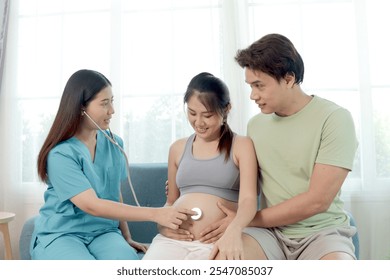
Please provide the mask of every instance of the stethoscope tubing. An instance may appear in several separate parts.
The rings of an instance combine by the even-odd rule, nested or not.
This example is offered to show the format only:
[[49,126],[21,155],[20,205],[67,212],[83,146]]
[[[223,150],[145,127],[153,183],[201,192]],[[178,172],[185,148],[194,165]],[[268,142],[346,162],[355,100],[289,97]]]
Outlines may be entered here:
[[84,110],[84,113],[92,122],[103,134],[110,142],[118,148],[125,158],[127,170],[127,178],[129,185],[131,191],[135,202],[138,207],[140,207],[140,203],[138,201],[132,182],[130,176],[130,172],[129,161],[127,156],[124,150],[118,143],[115,139],[112,132],[111,132],[110,128],[108,128],[108,132],[103,130]]

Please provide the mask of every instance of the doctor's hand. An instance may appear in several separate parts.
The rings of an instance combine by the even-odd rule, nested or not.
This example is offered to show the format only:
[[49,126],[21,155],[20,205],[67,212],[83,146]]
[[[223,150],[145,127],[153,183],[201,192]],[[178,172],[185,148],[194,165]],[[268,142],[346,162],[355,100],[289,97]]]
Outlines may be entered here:
[[140,251],[146,253],[148,246],[145,244],[137,242],[131,239],[127,239],[129,240],[126,240],[131,247],[132,247],[138,251]]
[[190,216],[198,214],[196,212],[188,209],[182,208],[177,208],[170,206],[164,206],[166,207],[157,208],[156,216],[154,217],[154,221],[160,225],[168,228],[174,230],[178,230],[180,226],[184,221],[188,220]]
[[200,242],[208,244],[216,242],[222,236],[229,225],[234,218],[236,214],[236,212],[232,210],[229,209],[219,202],[218,201],[217,206],[225,213],[226,217],[208,226],[203,230],[202,230],[200,234],[201,238],[199,240]]

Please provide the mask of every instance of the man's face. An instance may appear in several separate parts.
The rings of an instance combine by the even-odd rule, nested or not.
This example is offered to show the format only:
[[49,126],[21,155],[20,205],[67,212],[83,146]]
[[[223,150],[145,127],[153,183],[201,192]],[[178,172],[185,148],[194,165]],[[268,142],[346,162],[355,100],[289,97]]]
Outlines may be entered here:
[[286,88],[287,87],[282,79],[281,83],[271,76],[263,72],[245,68],[245,79],[246,83],[250,85],[251,91],[250,98],[255,101],[262,113],[267,114],[276,113],[282,116],[286,106],[288,106],[288,101]]

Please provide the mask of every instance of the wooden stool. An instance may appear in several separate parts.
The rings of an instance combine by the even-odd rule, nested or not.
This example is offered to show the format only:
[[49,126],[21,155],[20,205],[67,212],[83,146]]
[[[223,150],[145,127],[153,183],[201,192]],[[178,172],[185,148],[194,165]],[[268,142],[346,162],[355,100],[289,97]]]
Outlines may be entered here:
[[10,260],[13,259],[12,256],[12,251],[10,237],[8,223],[14,219],[15,215],[14,213],[4,212],[0,212],[0,231],[2,232],[4,240],[5,254],[5,258],[6,260]]

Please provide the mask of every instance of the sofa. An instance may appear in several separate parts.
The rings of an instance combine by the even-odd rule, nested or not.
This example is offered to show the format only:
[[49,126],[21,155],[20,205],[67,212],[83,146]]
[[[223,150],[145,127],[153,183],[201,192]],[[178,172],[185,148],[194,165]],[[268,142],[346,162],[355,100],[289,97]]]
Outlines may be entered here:
[[[165,193],[165,183],[167,179],[167,163],[143,163],[141,164],[130,164],[130,176],[138,201],[142,206],[151,207],[160,207],[164,205],[166,200]],[[133,239],[139,242],[146,243],[150,243],[154,237],[158,232],[156,223],[150,222],[128,222],[128,223]],[[25,260],[31,259],[29,249],[32,233],[34,229],[34,222],[37,216],[33,216],[24,223],[20,237],[19,243],[20,259]],[[124,203],[136,205],[136,204],[127,181],[122,184],[121,189]],[[359,257],[359,238],[358,233],[353,237],[353,242],[355,246],[355,253],[358,259]],[[356,226],[355,221],[350,213],[351,224]],[[142,259],[142,253],[139,253],[139,254]]]

